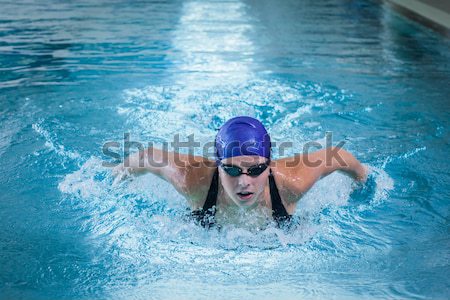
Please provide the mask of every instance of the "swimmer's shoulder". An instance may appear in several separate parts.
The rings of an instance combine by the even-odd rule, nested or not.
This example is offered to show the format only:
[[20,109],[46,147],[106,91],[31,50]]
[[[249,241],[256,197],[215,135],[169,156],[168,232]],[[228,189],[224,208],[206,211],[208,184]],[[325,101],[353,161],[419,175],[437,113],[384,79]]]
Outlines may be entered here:
[[366,173],[364,168],[356,158],[348,152],[339,147],[329,147],[314,152],[295,155],[295,156],[279,159],[273,162],[278,173],[278,176],[283,188],[293,194],[301,196],[305,193],[319,180],[335,171],[339,170],[349,174],[358,180],[364,180]]
[[304,165],[303,167],[301,154],[296,156],[274,160],[271,164],[273,175],[284,204],[288,206],[296,203],[309,188],[308,177],[305,171]]
[[213,176],[217,168],[215,161],[199,156],[191,156],[186,162],[182,170],[182,178],[180,178],[183,186],[180,191],[188,200],[192,208],[195,209],[203,206],[210,187]]

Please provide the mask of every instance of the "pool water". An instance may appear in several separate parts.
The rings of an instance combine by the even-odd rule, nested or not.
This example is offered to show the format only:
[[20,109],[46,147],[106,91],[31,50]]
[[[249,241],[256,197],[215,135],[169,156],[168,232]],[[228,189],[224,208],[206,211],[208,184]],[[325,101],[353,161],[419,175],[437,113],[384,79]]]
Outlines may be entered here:
[[[128,1],[7,1],[0,2],[0,188],[0,299],[329,299],[447,299],[450,295],[450,222],[449,199],[450,41],[429,29],[404,18],[380,1],[345,0],[306,1],[149,1],[132,3]],[[325,132],[332,132],[334,144],[344,140],[346,148],[372,169],[369,182],[363,187],[355,186],[349,178],[338,172],[323,179],[301,199],[296,214],[298,226],[289,231],[270,226],[264,229],[229,226],[220,231],[202,229],[186,219],[187,202],[167,183],[150,174],[114,185],[110,170],[101,163],[112,159],[102,153],[102,145],[110,140],[122,143],[125,132],[135,141],[162,143],[172,141],[176,133],[184,140],[191,134],[203,144],[211,141],[220,125],[231,117],[244,114],[259,118],[266,125],[274,142],[290,141],[294,145],[284,153],[274,152],[274,158],[298,153],[310,141],[325,143]]]

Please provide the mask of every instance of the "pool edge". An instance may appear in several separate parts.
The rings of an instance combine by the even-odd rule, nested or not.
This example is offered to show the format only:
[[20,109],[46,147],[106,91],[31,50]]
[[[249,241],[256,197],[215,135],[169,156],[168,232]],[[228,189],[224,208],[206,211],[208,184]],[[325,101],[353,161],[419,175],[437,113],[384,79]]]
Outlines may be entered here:
[[424,3],[427,1],[419,0],[384,0],[387,4],[400,13],[411,19],[424,25],[440,33],[450,39],[450,5],[447,7],[438,7],[434,6],[430,3]]

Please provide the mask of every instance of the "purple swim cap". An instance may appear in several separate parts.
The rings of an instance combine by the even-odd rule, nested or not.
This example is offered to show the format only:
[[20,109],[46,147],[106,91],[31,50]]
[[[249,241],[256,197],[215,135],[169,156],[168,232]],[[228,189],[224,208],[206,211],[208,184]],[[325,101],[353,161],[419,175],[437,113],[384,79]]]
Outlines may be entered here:
[[215,141],[217,161],[227,158],[246,155],[253,155],[265,157],[270,159],[271,147],[270,137],[262,123],[256,119],[245,116],[239,116],[229,120],[222,126],[217,134]]

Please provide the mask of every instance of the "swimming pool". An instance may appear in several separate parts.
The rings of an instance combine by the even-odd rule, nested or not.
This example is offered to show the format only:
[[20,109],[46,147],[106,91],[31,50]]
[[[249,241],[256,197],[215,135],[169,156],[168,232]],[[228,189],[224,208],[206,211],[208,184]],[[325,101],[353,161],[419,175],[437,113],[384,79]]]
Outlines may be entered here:
[[[265,299],[332,298],[443,299],[449,297],[449,167],[448,163],[449,129],[450,61],[449,40],[399,15],[378,1],[180,1],[166,2],[88,1],[67,2],[47,1],[2,1],[0,13],[0,154],[1,158],[0,235],[0,299]],[[373,177],[365,189],[353,191],[351,179],[336,173],[319,182],[302,200],[297,212],[301,224],[290,233],[273,227],[258,231],[230,227],[218,232],[197,227],[184,219],[187,205],[169,185],[151,175],[113,186],[110,170],[101,164],[106,159],[101,146],[108,141],[121,141],[126,132],[136,141],[155,142],[171,141],[176,133],[185,138],[192,133],[204,144],[212,139],[218,127],[229,118],[242,113],[261,119],[276,142],[292,141],[295,146],[286,155],[297,152],[307,141],[324,141],[325,132],[332,131],[334,142],[346,141],[345,147],[373,169]]]

